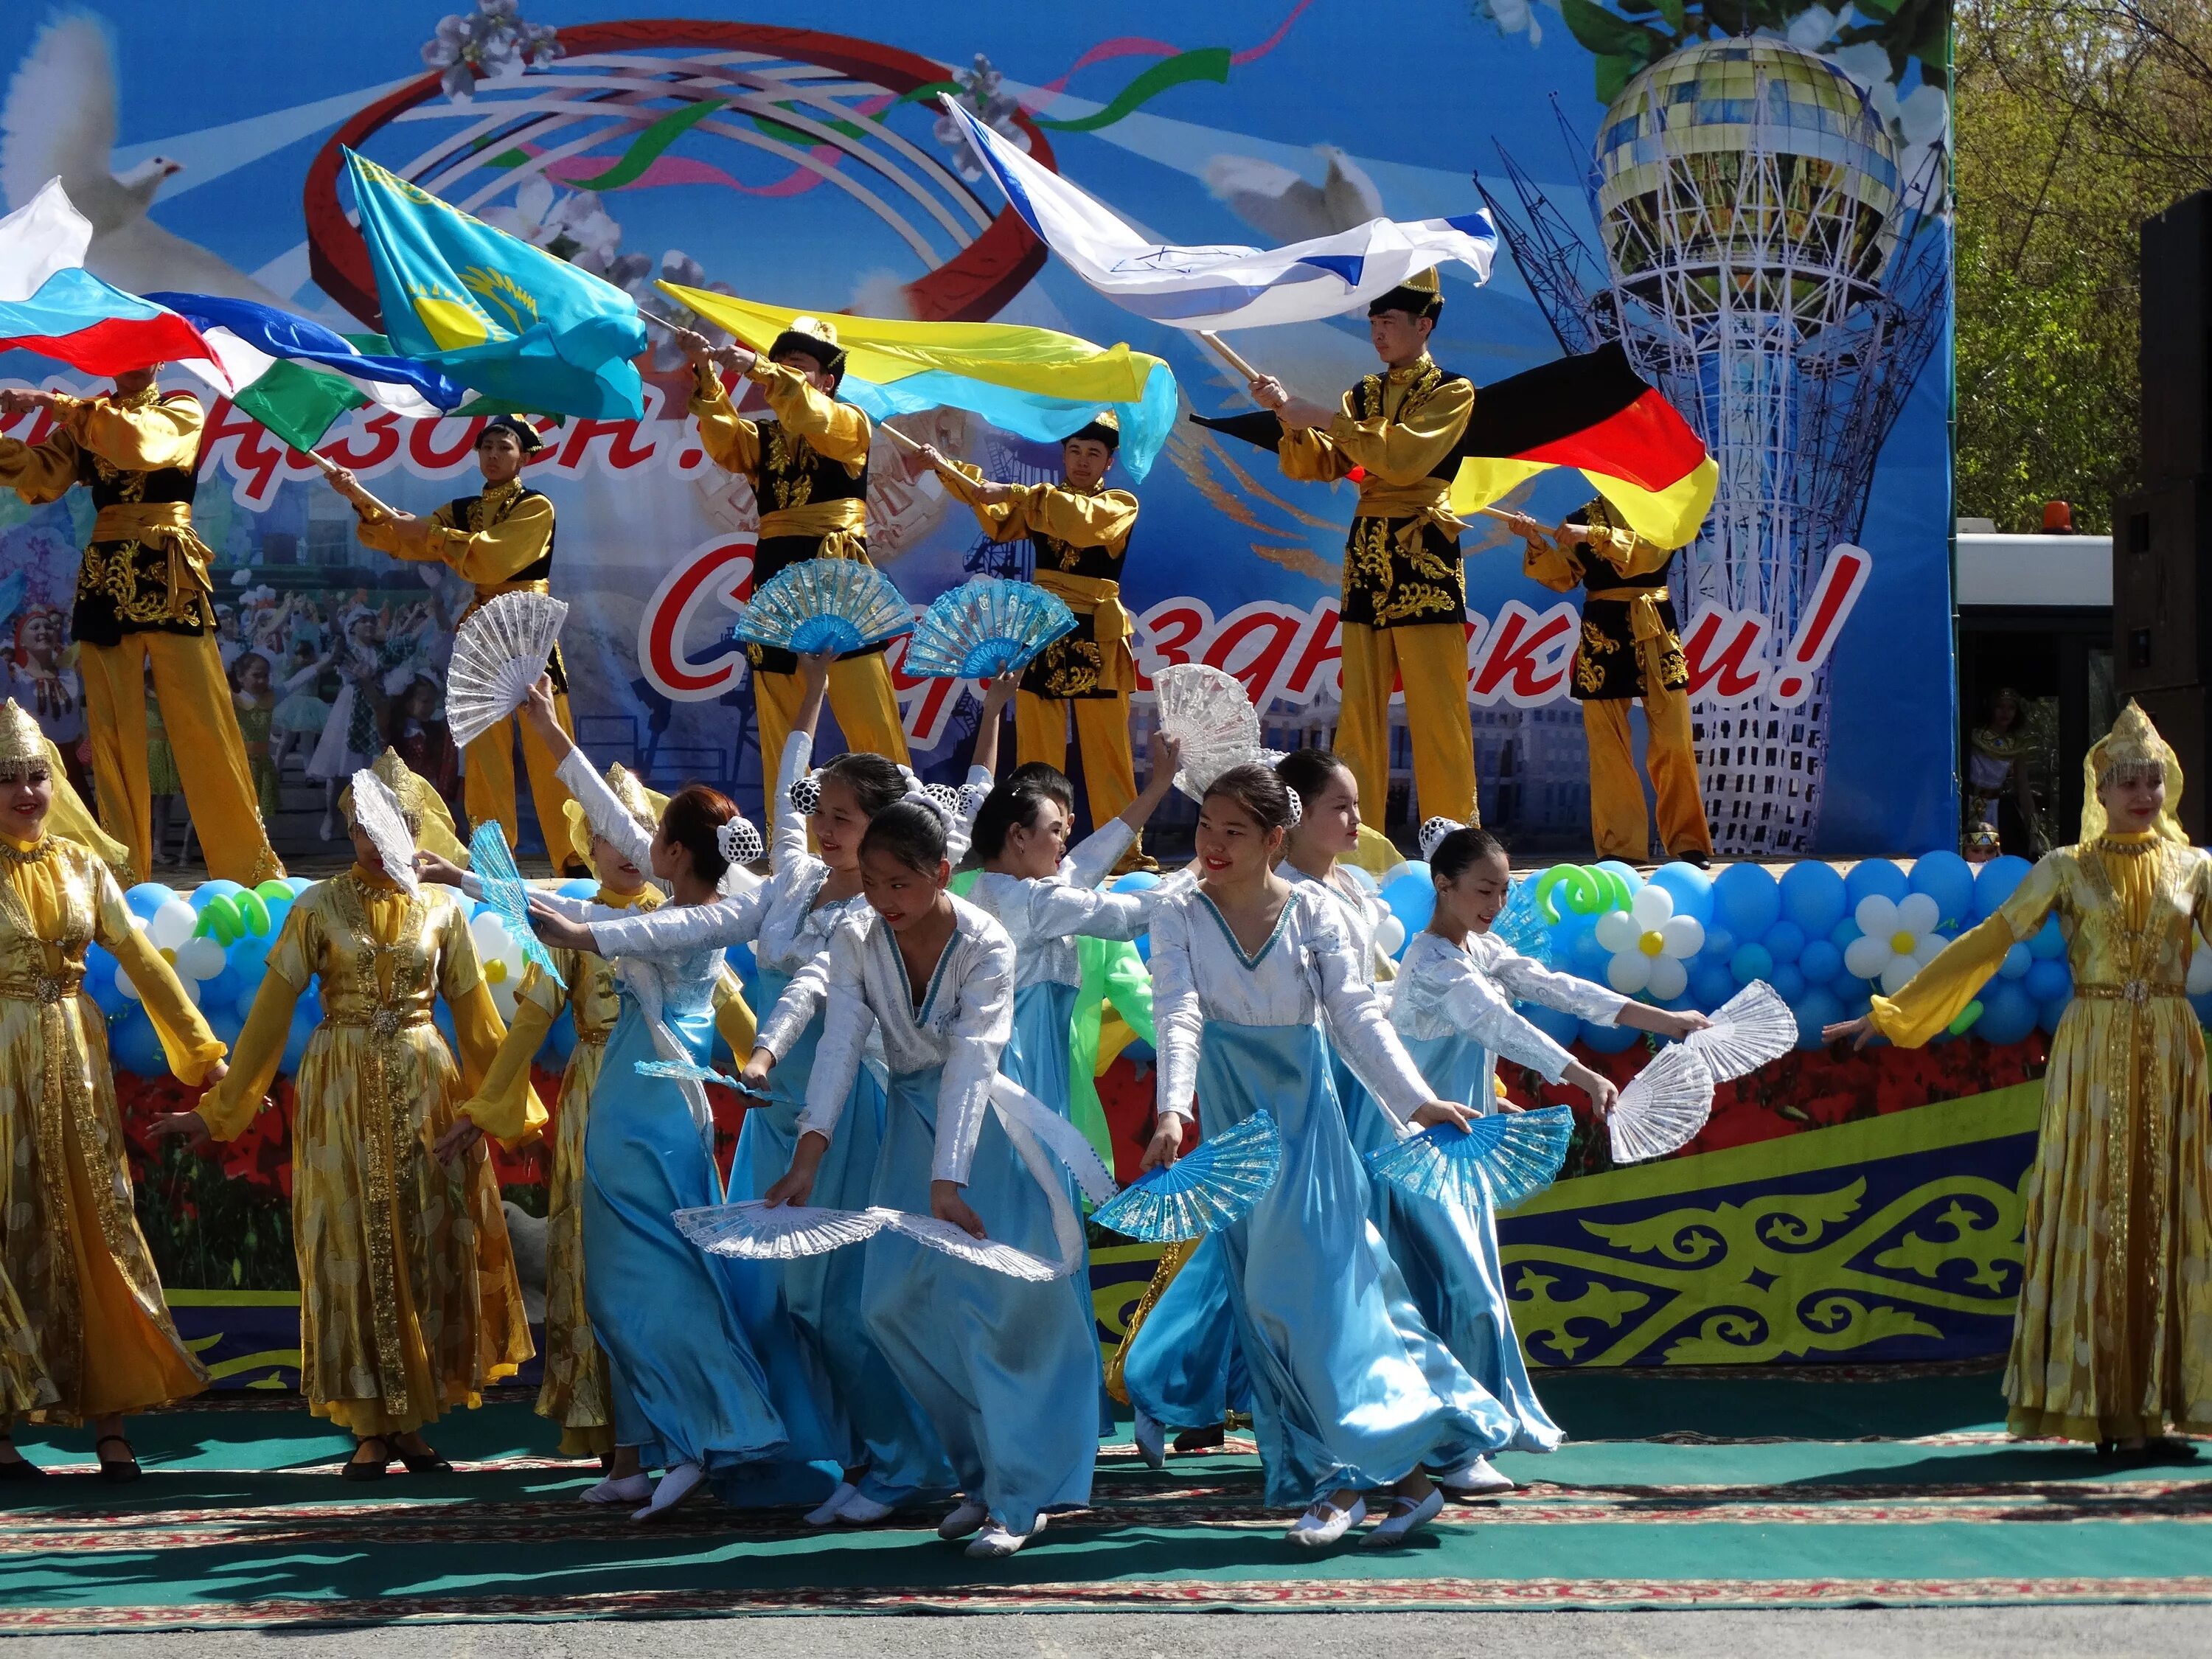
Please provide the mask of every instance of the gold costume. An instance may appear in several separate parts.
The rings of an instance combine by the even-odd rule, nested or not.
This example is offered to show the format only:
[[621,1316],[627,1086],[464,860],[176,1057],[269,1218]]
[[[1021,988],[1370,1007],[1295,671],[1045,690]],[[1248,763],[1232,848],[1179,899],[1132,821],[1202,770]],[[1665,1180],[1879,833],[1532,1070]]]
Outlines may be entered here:
[[1130,644],[1135,625],[1121,600],[1121,574],[1139,508],[1134,494],[1099,485],[1085,492],[1053,483],[1015,487],[1005,499],[986,504],[967,487],[982,480],[980,470],[963,465],[956,476],[941,475],[949,491],[970,507],[989,538],[1000,543],[1030,539],[1036,550],[1034,584],[1065,601],[1079,619],[1075,632],[1046,647],[1025,671],[1016,702],[1017,763],[1042,762],[1065,772],[1070,718],[1075,728],[1092,825],[1100,826],[1118,817],[1137,796],[1128,711],[1136,674]]
[[89,490],[96,514],[80,571],[71,625],[84,686],[98,811],[109,833],[130,847],[134,872],[152,870],[147,678],[176,759],[188,810],[214,876],[250,885],[285,873],[269,845],[243,739],[214,633],[208,549],[192,531],[191,509],[204,414],[191,394],[150,389],[130,398],[60,398],[54,430],[37,446],[0,437],[0,483],[34,506],[57,501],[79,483]]
[[[489,599],[510,592],[549,592],[556,536],[554,504],[543,494],[511,480],[442,505],[427,517],[400,519],[359,506],[358,538],[363,546],[410,562],[442,563],[474,585],[474,598],[461,620]],[[464,802],[471,822],[499,821],[511,849],[519,844],[519,816],[514,756],[518,722],[512,716],[494,725],[465,747]],[[556,778],[557,765],[536,732],[525,725],[519,731],[538,824],[548,855],[559,866],[565,825],[562,810],[569,797]],[[564,664],[556,647],[549,662],[557,717],[563,730],[573,733]]]
[[[576,1041],[563,1072],[554,1113],[554,1153],[547,1212],[543,1382],[534,1409],[562,1429],[562,1456],[608,1456],[616,1449],[606,1358],[590,1324],[585,1297],[581,1195],[590,1103],[619,1013],[619,994],[612,963],[590,952],[554,951],[560,984],[532,963],[518,988],[515,1017],[476,1096],[461,1109],[477,1123],[512,1121],[526,1107],[532,1062],[564,1006],[572,1009]],[[716,1027],[736,1056],[750,1057],[755,1036],[754,1018],[733,975],[725,969],[717,993]],[[666,799],[644,788],[618,763],[606,774],[610,786],[642,824],[656,826]],[[667,900],[651,884],[627,896],[601,885],[592,902],[616,909],[654,910]],[[590,866],[592,837],[580,807],[572,800],[567,808],[571,849]]]
[[97,939],[131,979],[179,1080],[197,1085],[224,1053],[162,957],[133,924],[115,875],[99,855],[56,832],[83,811],[31,717],[11,702],[0,708],[0,776],[45,763],[58,797],[47,832],[29,844],[0,834],[0,1422],[28,1410],[65,1423],[136,1411],[201,1392],[209,1378],[179,1339],[136,1215],[102,1015],[82,991],[88,944]]
[[1712,840],[1701,793],[1687,695],[1688,671],[1667,581],[1674,555],[1616,522],[1601,497],[1581,510],[1587,534],[1570,539],[1561,529],[1527,542],[1523,574],[1556,592],[1585,588],[1579,641],[1571,669],[1571,692],[1581,704],[1588,743],[1593,841],[1598,856],[1641,863],[1650,857],[1650,819],[1634,763],[1628,714],[1631,702],[1641,699],[1648,722],[1646,762],[1654,792],[1661,845],[1669,857],[1712,854]]
[[1447,505],[1459,443],[1474,410],[1475,390],[1465,378],[1442,371],[1425,353],[1413,363],[1366,377],[1345,394],[1341,412],[1325,428],[1285,431],[1278,449],[1281,471],[1293,480],[1334,482],[1360,470],[1358,501],[1345,548],[1340,622],[1342,704],[1334,748],[1358,780],[1364,813],[1380,823],[1389,799],[1389,700],[1402,682],[1419,814],[1478,823],[1471,720],[1468,714],[1465,586],[1458,538],[1464,526]]
[[[2208,1081],[2203,1032],[2184,992],[2193,927],[2212,928],[2212,860],[2189,846],[2174,816],[2183,780],[2172,752],[2133,703],[2088,756],[2081,843],[2048,854],[1993,916],[1956,939],[1893,997],[1873,1000],[1874,1028],[1897,1044],[1916,1047],[1952,1023],[1995,972],[2011,946],[2034,935],[2054,912],[2065,934],[2075,990],[2051,1042],[2036,1162],[2028,1177],[2024,1273],[2005,1385],[2012,1434],[2098,1441],[2159,1436],[2170,1424],[2186,1434],[2212,1434],[2212,1135],[2208,1135]],[[2164,766],[2167,809],[2150,832],[2109,831],[2096,787],[2106,769],[2145,761]]]
[[[775,418],[757,422],[739,416],[712,368],[697,368],[690,405],[706,454],[722,468],[749,478],[756,495],[759,520],[752,582],[755,588],[793,564],[814,558],[868,560],[866,541],[866,495],[872,428],[865,413],[817,390],[799,373],[757,356],[747,374],[763,393]],[[901,714],[881,646],[841,657],[830,668],[826,698],[849,750],[878,753],[902,764],[909,759]],[[772,775],[804,695],[796,658],[784,651],[749,645],[761,757]],[[771,826],[780,802],[766,802]]]
[[[484,1388],[514,1373],[533,1352],[492,1164],[481,1144],[446,1164],[430,1152],[471,1087],[492,1064],[504,1035],[459,902],[435,887],[415,898],[358,866],[302,893],[288,916],[238,1045],[234,1070],[197,1108],[217,1139],[231,1139],[252,1119],[276,1073],[299,994],[318,975],[324,1017],[311,1038],[295,1081],[294,1214],[301,1287],[302,1385],[311,1410],[361,1437],[410,1432],[454,1406],[476,1406]],[[525,1087],[505,1114],[476,1120],[485,1132],[513,1144],[542,1129],[544,1109]],[[459,1072],[433,1020],[433,1000],[442,994],[453,1015],[462,1054]]]

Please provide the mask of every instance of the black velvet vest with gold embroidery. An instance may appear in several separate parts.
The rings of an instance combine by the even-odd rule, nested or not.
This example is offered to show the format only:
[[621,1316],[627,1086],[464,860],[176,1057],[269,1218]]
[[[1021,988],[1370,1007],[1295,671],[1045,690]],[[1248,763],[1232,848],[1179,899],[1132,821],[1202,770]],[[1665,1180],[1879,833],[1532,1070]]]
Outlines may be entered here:
[[[1346,545],[1340,608],[1341,622],[1376,629],[1464,622],[1466,608],[1464,571],[1457,540],[1431,522],[1419,519],[1358,516],[1352,522]],[[1406,392],[1398,411],[1401,417],[1416,411],[1440,388],[1466,379],[1430,364]],[[1351,395],[1357,420],[1383,418],[1388,376],[1379,374],[1364,376]],[[1448,482],[1457,473],[1459,456],[1449,453],[1427,476]]]

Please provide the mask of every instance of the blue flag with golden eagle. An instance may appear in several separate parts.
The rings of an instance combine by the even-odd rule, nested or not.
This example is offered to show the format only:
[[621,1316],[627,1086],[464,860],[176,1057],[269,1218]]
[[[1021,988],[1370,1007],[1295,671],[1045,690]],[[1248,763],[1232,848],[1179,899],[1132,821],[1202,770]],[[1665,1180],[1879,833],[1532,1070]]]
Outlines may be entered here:
[[383,312],[384,331],[397,352],[435,366],[477,392],[482,404],[559,415],[636,419],[643,415],[641,377],[632,360],[645,349],[647,339],[635,302],[617,288],[450,205],[349,149],[344,155]]

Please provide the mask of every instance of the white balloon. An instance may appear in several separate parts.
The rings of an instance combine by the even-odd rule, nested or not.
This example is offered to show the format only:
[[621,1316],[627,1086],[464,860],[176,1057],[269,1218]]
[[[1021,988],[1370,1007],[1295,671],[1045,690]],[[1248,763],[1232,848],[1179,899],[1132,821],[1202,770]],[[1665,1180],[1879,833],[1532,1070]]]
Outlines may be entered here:
[[2208,947],[2201,933],[2197,933],[2194,939],[2194,948],[2189,962],[2185,980],[2185,988],[2189,995],[2197,996],[2212,993],[2212,947]]
[[1884,994],[1892,996],[1898,994],[1919,970],[1919,964],[1909,957],[1893,956],[1889,965],[1881,974],[1880,980]]
[[1899,926],[1905,931],[1918,935],[1932,933],[1941,921],[1941,910],[1936,900],[1925,893],[1913,892],[1907,895],[1897,906]]
[[225,963],[225,950],[216,939],[202,937],[189,939],[176,950],[173,966],[180,979],[194,981],[213,978],[222,971]]
[[199,921],[198,915],[185,902],[178,900],[165,902],[148,921],[147,933],[149,941],[158,948],[173,951],[179,949],[191,938]]
[[1872,894],[1860,901],[1854,912],[1854,917],[1863,934],[1881,939],[1886,943],[1899,929],[1899,912],[1897,904],[1882,895]]
[[1402,921],[1394,914],[1384,918],[1376,933],[1377,943],[1385,954],[1395,957],[1407,941],[1406,929]]
[[1608,911],[1599,918],[1595,928],[1595,936],[1601,948],[1616,954],[1636,951],[1642,932],[1631,912]]
[[1851,941],[1844,952],[1846,970],[1855,977],[1863,980],[1871,980],[1881,974],[1893,958],[1887,939],[1870,935]]
[[187,1000],[196,1007],[199,1006],[200,999],[199,981],[186,977],[179,977],[179,985]]
[[1413,867],[1409,861],[1401,861],[1393,866],[1376,878],[1377,888],[1389,885],[1392,881],[1409,872]]
[[1671,955],[1650,960],[1648,988],[1652,995],[1662,1002],[1671,1000],[1683,994],[1687,986],[1687,971],[1682,962]]
[[[1694,917],[1678,916],[1668,919],[1660,930],[1664,957],[1686,959],[1696,955],[1704,945],[1705,935],[1702,926]],[[1662,995],[1673,995],[1680,993],[1668,993]]]
[[1917,940],[1910,956],[1917,966],[1925,966],[1941,954],[1949,942],[1939,935],[1929,933]]
[[126,970],[118,963],[115,975],[115,985],[119,994],[127,999],[135,1001],[142,1000],[140,993]]
[[1607,970],[1607,981],[1613,988],[1624,995],[1634,995],[1648,988],[1654,960],[1635,950],[1613,955],[1608,961]]
[[1674,915],[1673,900],[1665,888],[1648,884],[1636,893],[1630,907],[1630,913],[1643,930],[1647,932],[1660,931]]
[[470,933],[481,958],[503,955],[509,945],[507,932],[504,923],[495,913],[487,912],[478,915],[470,924]]
[[516,1009],[519,979],[508,977],[490,984],[489,988],[492,1000],[503,1021],[513,1022]]

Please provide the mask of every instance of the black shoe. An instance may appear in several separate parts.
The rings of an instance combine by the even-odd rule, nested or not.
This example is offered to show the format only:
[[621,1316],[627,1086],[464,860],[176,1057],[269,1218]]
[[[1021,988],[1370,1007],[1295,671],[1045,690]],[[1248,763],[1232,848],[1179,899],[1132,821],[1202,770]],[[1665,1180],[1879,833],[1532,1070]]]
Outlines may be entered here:
[[432,1450],[422,1455],[411,1455],[402,1453],[399,1459],[409,1474],[416,1475],[455,1473],[453,1464]]
[[1710,854],[1700,849],[1692,848],[1670,855],[1677,861],[1684,862],[1701,870],[1711,868],[1712,860]]
[[392,1453],[389,1442],[382,1436],[370,1436],[359,1440],[356,1454],[373,1443],[383,1448],[383,1456],[371,1460],[350,1459],[342,1467],[342,1478],[355,1481],[371,1481],[382,1480],[387,1476]]
[[119,1434],[99,1437],[95,1443],[95,1451],[110,1443],[122,1445],[125,1455],[118,1460],[100,1456],[99,1466],[100,1479],[113,1483],[128,1483],[142,1478],[143,1471],[128,1441]]
[[20,1459],[0,1464],[0,1484],[35,1482],[46,1479],[47,1472],[39,1466],[27,1460]]

